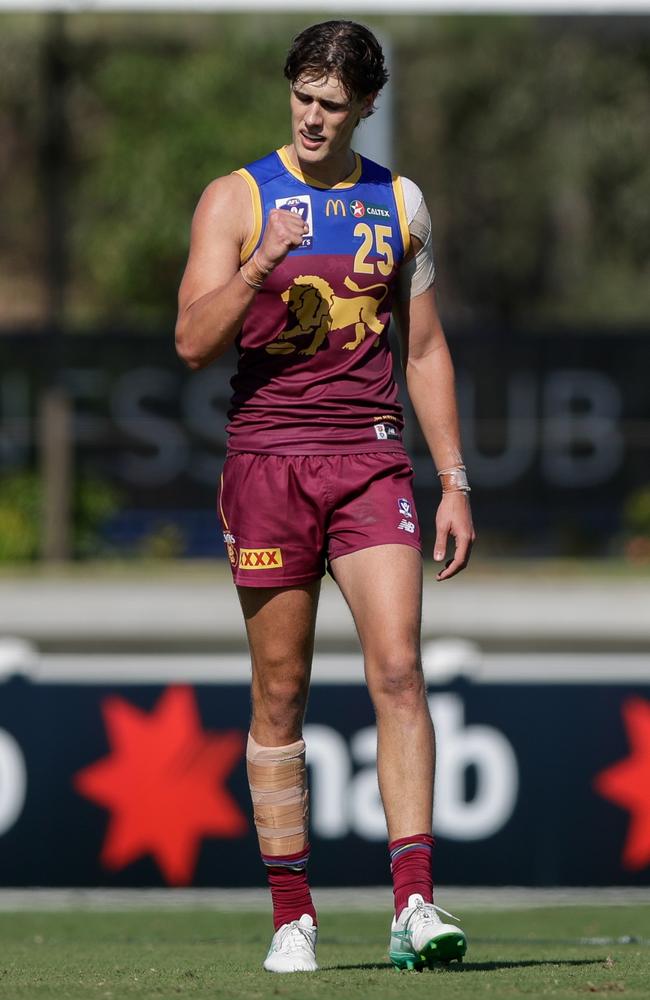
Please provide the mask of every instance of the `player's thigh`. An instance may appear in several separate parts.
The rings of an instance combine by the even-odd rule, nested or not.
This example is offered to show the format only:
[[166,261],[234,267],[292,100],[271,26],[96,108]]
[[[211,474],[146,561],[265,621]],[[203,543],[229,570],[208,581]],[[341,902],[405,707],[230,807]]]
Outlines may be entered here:
[[305,697],[309,685],[320,580],[305,585],[283,588],[237,587],[238,594],[244,617],[251,657],[253,680],[253,697],[264,697],[285,688],[288,696],[292,690],[303,692]]
[[410,545],[386,544],[362,549],[332,560],[331,570],[352,612],[363,650],[368,683],[372,693],[377,686],[398,687],[402,684],[408,685],[415,674],[420,675],[420,641],[422,594],[422,560],[419,551]]

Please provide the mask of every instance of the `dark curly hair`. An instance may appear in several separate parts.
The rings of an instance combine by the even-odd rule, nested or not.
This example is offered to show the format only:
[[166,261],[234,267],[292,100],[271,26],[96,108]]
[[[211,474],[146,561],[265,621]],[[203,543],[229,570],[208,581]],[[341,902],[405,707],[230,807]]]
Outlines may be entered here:
[[299,77],[314,80],[326,75],[333,75],[337,77],[350,100],[362,98],[380,91],[388,79],[382,48],[373,33],[364,25],[348,20],[331,20],[310,26],[294,38],[284,66],[284,75],[293,85]]

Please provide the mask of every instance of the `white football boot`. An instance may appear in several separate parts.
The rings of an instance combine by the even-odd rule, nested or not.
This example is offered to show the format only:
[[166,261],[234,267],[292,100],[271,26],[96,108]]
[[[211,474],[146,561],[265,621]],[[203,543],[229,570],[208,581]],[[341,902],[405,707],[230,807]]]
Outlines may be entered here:
[[392,962],[398,969],[419,970],[439,962],[448,963],[453,960],[461,961],[466,951],[467,943],[464,933],[458,926],[442,922],[437,912],[453,919],[457,918],[431,903],[425,903],[421,894],[412,894],[408,900],[408,904],[392,922],[389,955]]
[[283,925],[274,934],[268,954],[263,964],[265,970],[278,973],[303,972],[317,971],[318,967],[316,961],[315,952],[317,937],[317,928],[309,914],[303,914],[299,919]]

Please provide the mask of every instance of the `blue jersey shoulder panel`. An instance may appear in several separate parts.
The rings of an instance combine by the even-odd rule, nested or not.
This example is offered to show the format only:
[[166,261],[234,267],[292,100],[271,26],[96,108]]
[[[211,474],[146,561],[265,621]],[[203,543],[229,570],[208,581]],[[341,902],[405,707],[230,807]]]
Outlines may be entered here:
[[377,249],[379,245],[390,248],[390,255],[395,264],[399,264],[406,253],[403,208],[396,196],[394,179],[389,169],[365,157],[359,157],[361,167],[357,180],[330,188],[314,186],[288,169],[276,150],[245,167],[258,186],[262,219],[256,246],[260,244],[269,211],[275,207],[301,214],[309,229],[301,246],[290,253],[299,255],[320,254],[351,255],[357,259],[359,252],[366,254],[368,260],[383,254],[387,261],[389,251]]
[[276,152],[274,151],[265,156],[246,165],[245,169],[254,177],[259,186],[265,185],[267,183],[272,181],[277,177],[284,175],[286,171]]

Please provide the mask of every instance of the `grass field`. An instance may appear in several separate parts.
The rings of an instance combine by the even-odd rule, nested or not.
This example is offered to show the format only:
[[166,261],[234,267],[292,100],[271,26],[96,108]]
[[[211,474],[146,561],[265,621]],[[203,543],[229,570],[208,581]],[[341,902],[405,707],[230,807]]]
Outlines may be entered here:
[[261,913],[186,911],[0,913],[0,996],[5,1000],[58,1000],[198,998],[227,998],[307,1000],[416,997],[455,998],[484,995],[493,998],[535,997],[582,998],[589,994],[621,994],[626,998],[650,997],[650,907],[605,906],[483,912],[469,910],[462,921],[471,943],[464,963],[421,973],[399,973],[388,964],[386,956],[388,917],[381,913],[327,912],[321,916],[318,973],[281,976],[264,973],[260,967],[270,939],[269,916]]

